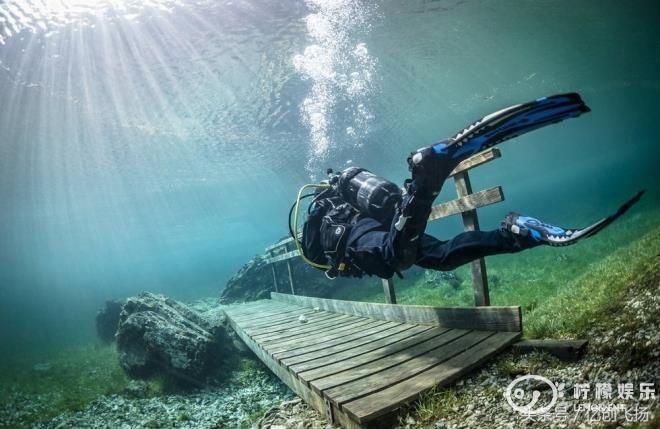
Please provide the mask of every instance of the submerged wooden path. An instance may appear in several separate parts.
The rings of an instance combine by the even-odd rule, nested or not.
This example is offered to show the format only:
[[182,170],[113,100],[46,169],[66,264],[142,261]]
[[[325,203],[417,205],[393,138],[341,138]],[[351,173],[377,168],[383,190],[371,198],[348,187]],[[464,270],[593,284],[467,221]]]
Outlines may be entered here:
[[230,324],[246,344],[276,375],[309,404],[326,415],[329,421],[345,428],[380,427],[379,420],[434,386],[449,384],[481,364],[519,338],[521,333],[520,307],[435,307],[341,301],[273,293],[270,299],[230,307],[226,311]]

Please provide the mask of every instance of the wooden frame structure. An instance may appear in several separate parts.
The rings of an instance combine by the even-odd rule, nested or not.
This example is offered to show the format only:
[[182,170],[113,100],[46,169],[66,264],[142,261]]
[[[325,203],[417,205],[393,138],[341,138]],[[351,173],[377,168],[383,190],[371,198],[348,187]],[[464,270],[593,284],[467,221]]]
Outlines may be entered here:
[[[479,225],[477,209],[486,206],[500,202],[504,200],[504,195],[501,186],[496,186],[477,192],[473,192],[468,171],[502,156],[498,148],[491,148],[474,155],[463,161],[451,172],[449,177],[453,177],[458,198],[438,205],[434,206],[429,217],[429,222],[454,215],[461,214],[465,231],[479,230]],[[297,249],[289,247],[294,245],[292,238],[287,238],[265,249],[266,261],[271,267],[276,292],[279,292],[278,277],[275,266],[277,262],[286,261],[291,294],[295,295],[295,282],[291,266],[290,259],[300,256]],[[477,306],[490,306],[490,301],[485,259],[481,258],[471,263],[475,304]],[[382,280],[386,303],[396,304],[396,297],[393,278]]]
[[295,282],[290,259],[301,256],[299,252],[296,248],[292,238],[288,238],[266,248],[265,253],[267,257],[266,263],[270,265],[274,283],[275,291],[279,293],[278,276],[275,266],[275,262],[286,261],[288,277],[291,293],[292,295],[296,295],[295,288]]

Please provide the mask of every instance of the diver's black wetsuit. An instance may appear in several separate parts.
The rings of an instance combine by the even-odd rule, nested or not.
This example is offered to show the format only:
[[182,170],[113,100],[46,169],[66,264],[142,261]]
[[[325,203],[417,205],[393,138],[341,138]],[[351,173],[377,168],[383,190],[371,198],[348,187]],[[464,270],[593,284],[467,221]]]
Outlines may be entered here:
[[461,233],[446,242],[427,234],[422,234],[421,238],[415,242],[405,241],[393,224],[389,229],[373,218],[363,218],[354,225],[349,234],[346,245],[346,252],[348,260],[365,273],[383,278],[388,278],[409,267],[402,260],[401,255],[410,251],[406,246],[412,247],[416,253],[414,264],[423,268],[444,271],[452,270],[464,264],[485,256],[507,253],[513,253],[542,244],[538,242],[528,241],[524,244],[510,231],[503,229],[488,231],[470,231]]

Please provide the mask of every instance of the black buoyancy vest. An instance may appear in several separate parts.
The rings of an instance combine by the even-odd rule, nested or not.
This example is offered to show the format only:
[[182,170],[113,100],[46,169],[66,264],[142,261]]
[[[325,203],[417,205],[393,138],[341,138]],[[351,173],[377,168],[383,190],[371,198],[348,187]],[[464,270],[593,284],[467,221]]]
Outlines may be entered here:
[[326,271],[326,275],[331,278],[338,276],[348,276],[361,277],[364,273],[352,264],[346,254],[346,246],[351,229],[358,219],[361,213],[357,209],[337,196],[319,200],[314,202],[303,227],[303,250],[306,257],[313,262],[322,265],[330,265],[331,268]]

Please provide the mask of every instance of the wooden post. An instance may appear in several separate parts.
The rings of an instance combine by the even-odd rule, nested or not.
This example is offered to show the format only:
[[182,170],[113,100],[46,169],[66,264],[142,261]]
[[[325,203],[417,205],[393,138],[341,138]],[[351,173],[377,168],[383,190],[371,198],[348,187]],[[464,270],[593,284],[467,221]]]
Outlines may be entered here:
[[[489,306],[490,302],[486,269],[485,260],[483,257],[471,263],[475,302],[475,306]],[[472,189],[469,177],[467,171],[463,171],[454,175],[456,189],[459,197],[464,197],[472,193]],[[479,224],[476,210],[470,210],[462,213],[463,222],[465,231],[479,230]]]
[[389,279],[382,279],[382,283],[385,295],[385,300],[387,304],[396,304],[396,299],[393,280],[392,278],[387,278]]
[[[275,265],[276,264],[271,262],[271,267],[274,284],[275,290],[277,292],[279,292],[278,285],[278,280]],[[269,256],[274,256],[272,251],[270,251],[269,254]]]
[[[294,278],[290,260],[289,258],[286,262],[287,266],[288,272],[289,281],[292,295],[296,295],[295,288]],[[285,252],[288,252],[288,244],[284,245]]]
[[541,351],[549,353],[561,360],[570,361],[575,361],[580,359],[585,353],[588,342],[587,340],[535,340],[524,340],[513,344],[512,350],[517,354],[534,352],[535,351]]
[[293,295],[297,294],[295,292],[295,290],[293,275],[292,268],[290,262],[290,260],[287,260],[286,265],[287,263],[288,274],[291,291],[291,294]]

